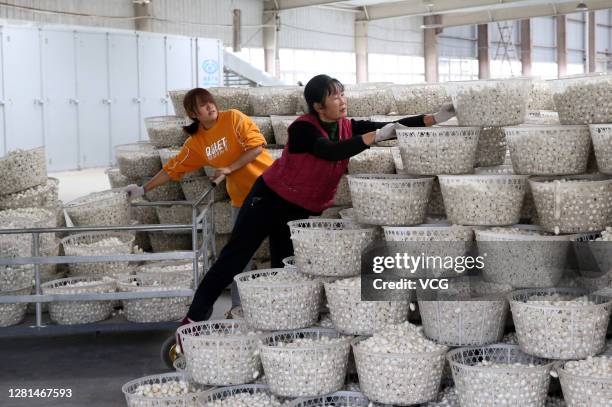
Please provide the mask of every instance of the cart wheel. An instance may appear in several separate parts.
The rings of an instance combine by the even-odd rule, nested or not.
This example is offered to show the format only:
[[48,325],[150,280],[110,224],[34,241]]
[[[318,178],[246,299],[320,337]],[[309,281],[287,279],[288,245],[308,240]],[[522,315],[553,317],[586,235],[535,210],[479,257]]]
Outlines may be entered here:
[[174,369],[173,363],[177,359],[178,355],[176,348],[176,339],[174,335],[165,340],[161,347],[160,354],[161,359],[164,364],[170,369]]

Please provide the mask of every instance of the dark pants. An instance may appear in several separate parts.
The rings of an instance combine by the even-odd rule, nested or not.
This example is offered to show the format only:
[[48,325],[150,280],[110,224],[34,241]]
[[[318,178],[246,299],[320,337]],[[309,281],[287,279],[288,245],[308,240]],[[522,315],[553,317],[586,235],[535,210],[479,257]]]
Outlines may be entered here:
[[196,292],[188,313],[188,317],[195,321],[205,320],[224,288],[231,284],[235,275],[241,273],[262,242],[269,236],[271,260],[271,268],[283,267],[282,260],[286,257],[293,255],[293,248],[287,223],[292,220],[305,219],[314,214],[308,210],[286,201],[268,187],[261,176],[255,183],[240,210],[229,241],[222,250],[217,260],[205,275]]

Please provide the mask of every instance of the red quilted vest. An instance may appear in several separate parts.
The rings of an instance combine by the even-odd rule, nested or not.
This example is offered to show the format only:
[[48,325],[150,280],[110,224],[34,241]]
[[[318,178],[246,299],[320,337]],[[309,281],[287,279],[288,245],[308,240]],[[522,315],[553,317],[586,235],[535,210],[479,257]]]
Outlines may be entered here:
[[[280,158],[275,161],[263,174],[264,180],[269,187],[287,201],[314,212],[320,212],[332,206],[337,187],[341,177],[346,171],[349,160],[333,161],[324,160],[316,157],[312,154],[306,153],[293,154],[288,151],[288,145],[286,145]],[[339,141],[347,140],[352,137],[351,120],[343,118],[338,121]],[[314,125],[326,139],[328,135],[314,115],[307,114],[299,117],[295,121],[305,121]],[[293,137],[299,137],[299,134],[293,134]]]

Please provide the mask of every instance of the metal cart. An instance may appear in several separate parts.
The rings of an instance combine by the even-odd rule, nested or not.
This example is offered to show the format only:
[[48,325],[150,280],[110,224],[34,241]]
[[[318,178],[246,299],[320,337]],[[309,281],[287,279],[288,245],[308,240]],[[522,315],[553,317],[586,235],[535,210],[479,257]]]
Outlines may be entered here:
[[[221,177],[213,182],[211,187],[194,202],[184,201],[148,202],[132,203],[131,206],[159,206],[186,205],[192,207],[192,224],[139,225],[123,226],[98,226],[74,227],[66,213],[68,227],[15,229],[0,230],[0,234],[7,235],[30,234],[32,238],[32,250],[31,257],[0,257],[0,265],[16,265],[33,264],[35,273],[35,295],[0,296],[0,303],[35,303],[36,307],[34,320],[29,316],[20,324],[13,326],[0,328],[0,337],[6,337],[22,335],[43,335],[97,332],[163,330],[175,330],[179,325],[179,321],[155,323],[131,323],[121,316],[116,316],[110,319],[95,323],[75,325],[56,325],[43,320],[41,304],[58,301],[117,300],[174,297],[192,297],[200,280],[199,262],[202,258],[203,274],[209,269],[208,247],[212,252],[213,260],[216,253],[214,234],[214,189],[225,177]],[[43,295],[41,291],[40,265],[53,264],[96,263],[125,261],[179,260],[191,259],[193,263],[194,286],[189,289],[166,291],[97,293],[77,294]],[[39,238],[41,234],[64,232],[77,233],[92,231],[191,231],[192,241],[192,250],[156,253],[126,254],[91,256],[40,256]],[[174,335],[164,342],[161,349],[162,360],[171,368],[174,360]],[[198,232],[203,234],[202,244],[198,247]]]

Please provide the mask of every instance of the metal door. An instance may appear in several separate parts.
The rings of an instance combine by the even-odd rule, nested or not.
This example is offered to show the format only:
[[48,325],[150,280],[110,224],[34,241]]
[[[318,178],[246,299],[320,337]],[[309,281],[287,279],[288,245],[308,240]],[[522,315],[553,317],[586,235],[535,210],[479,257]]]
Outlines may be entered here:
[[[164,115],[168,114],[168,100],[166,97],[166,81],[165,50],[164,37],[157,35],[150,35],[141,33],[137,35],[138,39],[138,59],[139,73],[140,103],[140,116],[141,124],[145,117]],[[141,136],[144,140],[148,139],[143,125],[142,127]]]
[[[111,106],[111,142],[112,146],[138,141],[140,135],[144,129],[144,123],[140,123],[138,96],[138,47],[135,33],[126,34],[110,33],[109,38],[109,71]],[[111,153],[112,160],[114,163],[114,147]]]
[[7,27],[3,29],[3,62],[6,105],[6,149],[10,151],[18,148],[25,149],[41,146],[45,144],[43,124],[43,111],[42,106],[44,102],[41,89],[40,30],[32,28]]
[[44,96],[45,94],[44,115],[45,141],[48,170],[52,171],[69,170],[78,168],[79,153],[78,120],[77,108],[79,101],[76,95],[76,82],[75,35],[73,31],[59,31],[47,29],[42,30],[42,68]]
[[80,167],[84,168],[109,165],[111,160],[110,129],[110,106],[112,102],[109,97],[107,45],[107,33],[76,32],[77,80],[77,96],[79,100],[78,110],[79,122],[80,157]]

